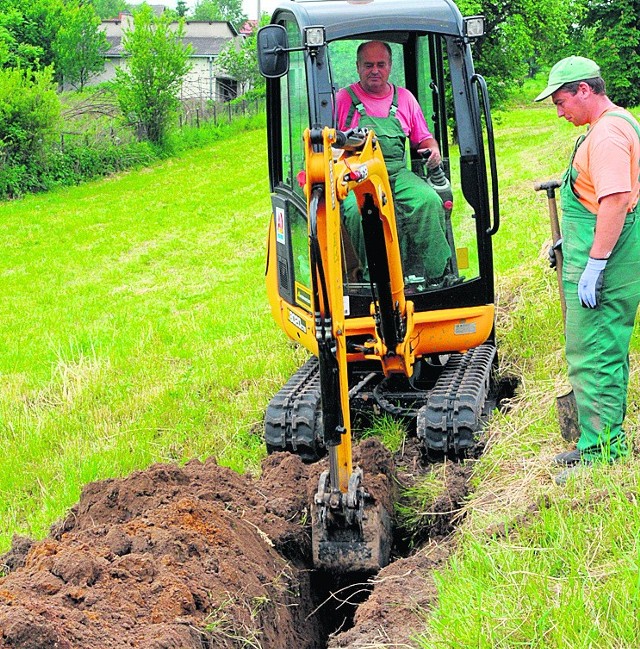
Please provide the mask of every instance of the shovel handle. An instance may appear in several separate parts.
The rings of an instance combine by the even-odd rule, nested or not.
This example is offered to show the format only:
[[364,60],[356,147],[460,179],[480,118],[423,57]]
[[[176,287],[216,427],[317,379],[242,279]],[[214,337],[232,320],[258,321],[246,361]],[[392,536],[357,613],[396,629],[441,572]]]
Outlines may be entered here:
[[561,186],[561,181],[557,180],[550,180],[548,181],[535,183],[533,188],[537,191],[546,190],[548,197],[553,198],[555,197],[555,192],[553,191]]
[[[555,190],[561,186],[561,182],[557,180],[551,180],[545,182],[535,183],[533,188],[537,191],[546,191],[548,202],[552,240],[553,247],[561,237],[556,201]],[[562,282],[562,269],[563,257],[561,249],[555,249],[556,261],[556,268],[559,292],[563,319],[563,323],[566,323],[566,304]]]
[[[555,245],[556,243],[561,237],[556,203],[555,190],[561,186],[561,182],[557,180],[549,180],[551,181],[541,182],[534,184],[534,189],[537,191],[546,191],[548,200],[551,226],[553,240],[551,245]],[[556,254],[562,254],[561,251],[556,251]]]

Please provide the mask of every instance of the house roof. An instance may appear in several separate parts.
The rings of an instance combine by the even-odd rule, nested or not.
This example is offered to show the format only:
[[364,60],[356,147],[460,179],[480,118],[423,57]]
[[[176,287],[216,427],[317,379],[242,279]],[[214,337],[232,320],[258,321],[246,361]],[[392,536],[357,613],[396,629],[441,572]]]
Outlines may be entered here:
[[[161,16],[167,8],[166,5],[160,4],[150,4],[153,13],[157,16]],[[140,8],[143,3],[129,4],[132,10],[136,10]]]
[[[192,46],[191,58],[216,56],[226,44],[240,37],[231,23],[227,21],[185,21],[181,43]],[[103,20],[102,23],[109,46],[105,58],[121,58],[126,55],[122,44],[123,32],[133,27],[131,16],[125,16],[118,19]],[[178,23],[172,23],[176,28]]]
[[216,37],[193,37],[185,36],[183,39],[184,44],[192,44],[192,56],[210,56],[217,55],[223,47],[229,43],[231,39]]
[[[192,47],[191,57],[203,57],[216,56],[221,50],[232,39],[217,37],[204,37],[184,36],[182,40],[185,45],[190,44]],[[122,46],[122,38],[119,36],[108,36],[107,40],[110,46],[104,56],[108,58],[120,58],[126,55]]]

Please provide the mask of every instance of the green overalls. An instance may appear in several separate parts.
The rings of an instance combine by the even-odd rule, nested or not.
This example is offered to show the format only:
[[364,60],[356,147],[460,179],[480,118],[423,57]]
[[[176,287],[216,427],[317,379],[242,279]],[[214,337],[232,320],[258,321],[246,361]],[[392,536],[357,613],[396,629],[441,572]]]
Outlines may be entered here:
[[[594,237],[596,217],[579,202],[574,187],[578,172],[572,165],[577,149],[590,132],[578,139],[568,168],[564,175],[560,192],[562,212],[563,284],[566,301],[566,351],[569,379],[575,393],[581,434],[577,446],[586,461],[612,461],[629,454],[622,425],[626,413],[629,366],[629,348],[636,313],[640,300],[640,206],[627,215],[622,231],[605,268],[600,304],[594,309],[582,307],[578,296],[577,285],[588,260]],[[640,131],[627,116],[619,113],[608,113],[602,118],[619,117],[633,124],[640,138]]]
[[[407,168],[406,151],[406,137],[399,119],[395,116],[398,106],[398,91],[394,85],[394,95],[388,116],[384,118],[368,116],[364,107],[351,88],[347,88],[352,100],[346,124],[350,124],[355,110],[360,113],[359,126],[373,129],[380,144],[389,175],[394,201],[397,228],[404,274],[435,279],[440,278],[445,272],[451,253],[445,234],[445,218],[443,204],[437,193],[423,180]],[[343,218],[355,249],[361,260],[365,259],[360,216],[354,194],[350,193],[343,203]]]

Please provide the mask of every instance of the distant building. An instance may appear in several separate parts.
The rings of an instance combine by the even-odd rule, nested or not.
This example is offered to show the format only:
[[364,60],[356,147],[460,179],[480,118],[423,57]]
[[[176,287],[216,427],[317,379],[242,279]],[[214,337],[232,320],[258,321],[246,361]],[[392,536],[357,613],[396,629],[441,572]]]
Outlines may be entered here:
[[[192,46],[191,59],[192,67],[182,85],[182,99],[210,99],[216,101],[226,101],[243,93],[246,89],[239,87],[238,82],[216,66],[215,61],[221,49],[231,41],[243,39],[230,22],[185,21],[183,42]],[[106,63],[104,72],[91,78],[91,84],[96,84],[114,79],[116,68],[126,65],[126,55],[122,46],[123,31],[133,29],[133,18],[130,14],[122,13],[117,19],[102,20],[102,26],[110,46],[105,55]],[[178,23],[174,23],[177,28]]]
[[239,33],[244,36],[251,36],[258,28],[259,24],[257,20],[250,19],[245,22],[240,29]]

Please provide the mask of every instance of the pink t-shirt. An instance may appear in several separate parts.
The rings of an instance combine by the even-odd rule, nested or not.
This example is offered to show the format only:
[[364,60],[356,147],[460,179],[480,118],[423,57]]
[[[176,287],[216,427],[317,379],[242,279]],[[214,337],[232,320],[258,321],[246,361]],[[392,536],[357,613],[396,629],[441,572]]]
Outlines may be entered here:
[[[410,91],[398,86],[398,108],[396,115],[405,133],[408,137],[412,146],[416,147],[425,139],[433,137],[429,130],[420,105]],[[359,83],[354,83],[350,87],[363,104],[368,115],[372,117],[388,117],[394,93],[391,84],[389,93],[381,98],[375,97],[365,92]],[[347,89],[343,88],[337,94],[336,101],[337,123],[338,129],[343,130],[356,127],[359,122],[359,114],[356,109],[350,124],[346,124],[347,117],[352,103],[351,97]]]
[[[632,125],[622,118],[602,116],[590,126],[590,132],[583,145],[578,148],[573,164],[579,173],[575,183],[575,189],[585,207],[592,213],[597,214],[600,200],[609,195],[617,193],[630,192],[629,211],[637,204],[640,191],[639,173],[640,143]],[[618,107],[609,111],[630,114]]]

